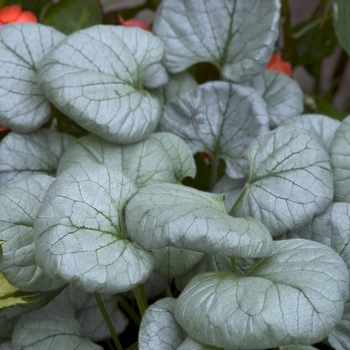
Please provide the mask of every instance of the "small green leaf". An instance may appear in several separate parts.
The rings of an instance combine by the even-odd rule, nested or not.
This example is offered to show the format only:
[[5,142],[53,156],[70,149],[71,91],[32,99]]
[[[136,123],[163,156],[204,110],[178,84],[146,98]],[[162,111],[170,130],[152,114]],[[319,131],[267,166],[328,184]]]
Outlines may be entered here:
[[349,160],[350,144],[350,116],[349,116],[343,120],[336,132],[333,140],[330,146],[331,157],[331,161],[334,178],[334,199],[337,201],[350,203],[350,164]]
[[278,27],[280,4],[275,0],[265,0],[263,3],[255,0],[236,0],[228,2],[223,0],[208,2],[204,0],[163,0],[157,10],[156,17],[153,27],[154,32],[165,42],[166,50],[164,64],[171,73],[178,73],[185,70],[194,64],[200,62],[210,62],[220,69],[224,79],[238,83],[247,81],[264,69],[270,58],[278,35]]
[[333,199],[333,176],[328,155],[326,151],[304,131],[290,128],[280,127],[273,131],[259,137],[251,143],[246,153],[251,166],[249,178],[239,198],[231,210],[231,214],[237,216],[249,215],[262,222],[270,231],[272,235],[276,237],[285,233],[290,230],[306,225],[314,216],[323,212]]
[[157,98],[142,88],[142,81],[143,73],[149,65],[160,62],[164,53],[164,45],[162,41],[152,34],[139,28],[107,25],[97,25],[71,34],[44,57],[39,68],[39,82],[47,97],[58,109],[72,119],[83,128],[109,141],[121,144],[135,143],[148,137],[155,129],[160,118],[161,107]]
[[294,40],[295,53],[296,57],[294,62],[295,66],[302,65],[317,65],[325,57],[331,54],[334,50],[337,44],[337,38],[335,34],[331,16],[330,16],[321,22],[319,18],[315,19],[314,16],[312,19],[297,25],[293,28],[294,36],[298,36]]
[[152,271],[154,264],[153,254],[137,247],[127,240],[123,228],[121,211],[127,200],[137,191],[132,181],[119,172],[101,165],[91,164],[83,164],[71,168],[62,173],[51,185],[46,193],[34,223],[34,228],[37,236],[35,242],[36,256],[38,263],[48,275],[59,276],[64,280],[87,291],[113,294],[127,291],[144,282]]
[[227,349],[266,349],[284,345],[297,344],[311,345],[324,339],[341,319],[346,301],[349,294],[349,274],[346,266],[338,254],[331,249],[319,243],[297,239],[275,242],[274,252],[270,257],[259,259],[241,278],[231,272],[219,272],[197,275],[186,287],[177,300],[174,309],[174,315],[176,320],[190,336],[206,344]]
[[46,10],[41,22],[42,23],[51,26],[65,34],[71,34],[71,33],[88,27],[102,23],[102,12],[100,7],[96,0],[61,0],[57,3],[53,4]]
[[64,38],[63,34],[50,27],[34,23],[17,23],[0,27],[0,52],[1,50],[0,63],[2,69],[0,91],[0,124],[16,132],[23,133],[27,133],[38,129],[49,120],[51,111],[50,104],[46,98],[42,89],[37,83],[38,79],[37,72],[40,61],[45,54],[60,41]]
[[216,253],[229,256],[258,257],[265,256],[270,253],[272,246],[272,240],[269,232],[261,223],[249,217],[241,218],[232,218],[227,214],[223,203],[222,196],[203,192],[180,185],[165,183],[159,183],[144,187],[130,199],[125,209],[125,222],[128,235],[136,242],[145,249],[157,249],[167,247],[174,247],[208,253]]
[[339,42],[346,52],[350,55],[350,39],[349,35],[350,29],[349,16],[350,18],[350,4],[348,0],[332,0],[333,4],[333,23],[336,35],[337,35]]

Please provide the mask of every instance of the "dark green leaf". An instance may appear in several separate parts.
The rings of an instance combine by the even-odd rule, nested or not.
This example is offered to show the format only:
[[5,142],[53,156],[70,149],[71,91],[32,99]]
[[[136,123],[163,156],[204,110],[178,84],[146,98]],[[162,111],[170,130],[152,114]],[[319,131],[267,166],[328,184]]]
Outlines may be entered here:
[[350,20],[349,22],[350,14],[350,4],[349,0],[333,0],[333,23],[336,35],[337,35],[339,42],[350,56],[350,38],[349,34],[350,30]]
[[64,33],[69,34],[78,30],[86,28],[97,24],[101,24],[102,20],[102,14],[101,9],[96,0],[61,0],[60,2],[49,7],[49,8],[44,15],[41,22],[44,24],[51,26]]
[[[335,48],[337,43],[337,39],[333,27],[331,17],[329,17],[322,25],[321,23],[314,26],[310,29],[301,34],[306,27],[311,25],[315,20],[304,22],[294,28],[294,34],[298,36],[295,40],[296,65],[301,65],[317,63],[325,57],[331,54]],[[298,37],[299,32],[301,35]]]

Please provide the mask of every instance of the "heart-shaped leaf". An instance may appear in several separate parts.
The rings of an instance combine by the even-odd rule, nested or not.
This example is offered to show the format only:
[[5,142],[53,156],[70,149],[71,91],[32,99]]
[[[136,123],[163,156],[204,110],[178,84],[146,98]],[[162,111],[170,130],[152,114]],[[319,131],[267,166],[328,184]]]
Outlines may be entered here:
[[0,238],[6,242],[2,245],[3,253],[0,263],[0,271],[10,283],[23,291],[43,291],[56,289],[67,283],[58,278],[53,278],[45,273],[37,264],[35,257],[34,240],[34,220],[37,214],[43,198],[47,189],[54,179],[47,175],[41,174],[39,175],[34,175],[23,180],[8,184],[0,189],[0,201],[2,204],[0,208]]
[[282,73],[270,70],[264,70],[263,72],[252,79],[248,84],[259,92],[266,103],[270,120],[269,125],[271,129],[273,129],[279,126],[284,122],[289,120],[289,119],[302,113],[304,107],[303,102],[303,93],[297,82]]
[[109,141],[117,143],[133,143],[144,139],[153,132],[160,118],[160,106],[158,99],[142,88],[142,76],[146,67],[161,60],[164,53],[164,46],[161,40],[150,33],[139,28],[135,28],[118,26],[98,25],[71,34],[44,57],[39,68],[39,82],[45,92],[48,99],[60,110],[85,129]]
[[223,0],[214,1],[196,0],[179,0],[175,2],[171,0],[163,0],[157,10],[156,17],[153,27],[154,32],[165,42],[166,50],[164,64],[171,73],[178,73],[199,62],[210,62],[219,68],[224,79],[236,82],[247,81],[264,69],[270,58],[278,35],[278,27],[280,4],[275,0],[267,0],[262,3],[254,0],[236,0],[228,2]]
[[275,251],[270,257],[261,259],[241,278],[230,272],[209,273],[198,275],[188,284],[177,300],[174,310],[175,319],[193,338],[210,345],[231,349],[264,349],[293,344],[312,344],[320,341],[327,336],[342,316],[345,302],[349,293],[349,277],[346,265],[335,251],[319,243],[299,239],[275,242]]
[[270,231],[273,236],[279,236],[290,230],[306,225],[314,216],[323,212],[333,199],[333,178],[330,166],[329,157],[326,151],[303,130],[280,127],[273,131],[258,138],[252,142],[246,154],[251,166],[249,177],[242,193],[231,210],[231,214],[237,216],[249,215],[262,222]]
[[118,145],[104,140],[94,135],[85,136],[79,139],[69,147],[61,159],[58,168],[58,174],[71,167],[78,164],[87,163],[103,164],[116,170],[122,172],[135,182],[136,186],[142,187],[152,183],[163,182],[172,182],[181,181],[184,176],[194,176],[195,170],[195,165],[188,146],[177,136],[167,133],[160,133],[158,134],[153,134],[147,139],[131,145]]
[[282,125],[288,127],[292,127],[300,129],[305,130],[329,153],[330,152],[329,148],[337,130],[340,126],[341,122],[333,118],[324,115],[318,114],[302,114],[304,115],[294,117],[290,120]]
[[59,160],[66,149],[75,139],[73,136],[48,129],[43,128],[32,133],[26,134],[20,134],[12,132],[7,135],[0,143],[0,187],[11,181],[15,181],[20,180],[37,173],[44,173],[55,176]]
[[212,158],[225,160],[227,174],[233,178],[241,178],[247,175],[248,163],[243,157],[244,152],[253,139],[262,134],[268,132],[268,116],[265,103],[257,91],[249,87],[216,81],[201,85],[196,89],[185,92],[174,98],[166,105],[160,125],[161,129],[177,135],[187,142],[193,154],[203,151],[210,154]]
[[167,247],[174,247],[210,253],[216,253],[231,256],[256,257],[266,256],[271,252],[272,240],[269,232],[261,223],[249,217],[241,218],[233,218],[227,215],[221,196],[203,192],[177,184],[159,183],[142,188],[130,199],[125,209],[125,222],[128,235],[144,249],[157,249]]
[[50,276],[59,276],[66,281],[89,292],[116,293],[127,291],[144,282],[152,272],[154,261],[152,254],[136,247],[126,239],[121,222],[121,211],[126,202],[136,191],[132,181],[120,173],[102,165],[90,164],[83,164],[71,168],[62,173],[51,185],[46,193],[34,223],[34,227],[37,235],[35,242],[37,262]]
[[334,197],[335,201],[344,202],[350,203],[350,164],[349,160],[350,144],[350,115],[344,119],[334,135],[334,138],[330,146],[331,160],[332,167],[334,178]]
[[1,53],[0,62],[2,69],[0,91],[0,124],[16,132],[25,133],[39,129],[49,119],[51,112],[49,101],[45,97],[44,92],[37,83],[38,78],[37,73],[39,63],[43,56],[59,42],[64,38],[64,35],[53,28],[34,23],[18,23],[0,27],[0,49]]

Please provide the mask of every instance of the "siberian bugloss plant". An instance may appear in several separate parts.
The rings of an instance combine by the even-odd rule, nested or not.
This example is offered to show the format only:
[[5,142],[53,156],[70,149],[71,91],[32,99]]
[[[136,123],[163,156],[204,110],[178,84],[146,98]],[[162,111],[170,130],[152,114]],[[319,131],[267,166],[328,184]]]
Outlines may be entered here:
[[[278,0],[163,0],[158,8],[152,32],[133,27],[98,25],[65,35],[51,27],[35,23],[9,24],[0,28],[1,72],[0,97],[0,124],[12,131],[0,143],[0,206],[1,262],[0,335],[2,340],[10,339],[12,349],[102,349],[101,341],[112,339],[117,350],[123,347],[118,337],[131,321],[139,325],[138,340],[131,348],[144,350],[251,349],[311,350],[316,343],[322,342],[337,350],[349,349],[350,331],[349,270],[350,266],[350,139],[350,118],[340,122],[323,115],[303,114],[303,95],[297,83],[283,73],[265,69],[273,53],[278,34],[280,4]],[[209,62],[218,70],[220,78],[199,85],[187,70],[201,62]],[[56,130],[62,115],[74,122],[82,136]],[[202,152],[210,156],[210,165],[205,165]]]

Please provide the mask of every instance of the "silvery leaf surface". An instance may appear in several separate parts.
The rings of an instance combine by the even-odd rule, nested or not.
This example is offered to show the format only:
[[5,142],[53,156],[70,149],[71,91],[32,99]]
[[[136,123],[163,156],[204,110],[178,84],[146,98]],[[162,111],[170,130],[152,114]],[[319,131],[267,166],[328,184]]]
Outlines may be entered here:
[[226,175],[224,175],[214,186],[212,190],[213,193],[221,194],[225,195],[224,201],[226,210],[229,212],[239,197],[246,183],[247,179],[233,179]]
[[350,143],[350,116],[349,116],[343,120],[336,132],[330,146],[331,160],[332,168],[334,176],[334,201],[345,202],[350,203],[350,165],[349,161]]
[[341,319],[345,303],[349,293],[349,276],[346,265],[335,251],[319,243],[299,239],[275,242],[275,251],[270,257],[259,259],[241,278],[231,272],[221,272],[201,274],[192,279],[178,298],[174,310],[175,319],[191,337],[209,345],[231,349],[266,349],[284,345],[297,344],[311,345],[324,339]]
[[164,298],[153,303],[146,311],[142,319],[140,328],[138,341],[139,343],[139,350],[152,350],[156,349],[169,350],[176,350],[182,343],[186,337],[186,333],[177,323],[173,315],[174,306],[176,301],[174,298]]
[[340,126],[341,122],[333,118],[320,114],[305,114],[291,118],[288,122],[287,120],[282,126],[296,128],[300,129],[305,130],[329,153],[330,152],[329,148],[337,130]]
[[152,253],[140,249],[127,240],[123,230],[121,219],[121,210],[127,200],[137,191],[132,181],[119,172],[101,165],[91,164],[83,164],[66,170],[53,182],[46,193],[34,224],[36,234],[35,245],[36,256],[38,263],[46,273],[54,276],[58,275],[65,281],[90,292],[98,292],[112,294],[126,291],[144,282],[152,271],[154,263]]
[[160,124],[160,129],[178,135],[188,144],[193,154],[200,152],[206,152],[216,159],[224,159],[226,163],[226,173],[233,178],[241,178],[247,175],[249,166],[243,154],[249,145],[256,137],[269,131],[268,124],[268,115],[265,103],[259,94],[253,88],[221,81],[204,83],[197,88],[183,93],[171,100],[165,107]]
[[321,243],[335,250],[342,258],[348,267],[350,272],[350,233],[349,229],[350,225],[350,204],[346,203],[336,202],[330,204],[324,212],[319,215],[314,217],[312,221],[307,225],[299,229],[288,232],[286,238],[300,238],[307,239]]
[[31,292],[53,290],[63,286],[66,282],[55,276],[46,274],[38,265],[35,256],[34,237],[35,239],[34,226],[34,220],[39,210],[43,198],[51,182],[55,179],[45,174],[37,174],[20,181],[8,184],[0,189],[0,239],[6,242],[2,246],[3,255],[0,264],[0,271],[5,277],[9,283],[23,291]]
[[158,62],[162,59],[164,52],[164,46],[161,40],[150,33],[139,28],[107,25],[97,25],[71,34],[44,57],[39,67],[39,84],[45,92],[46,96],[56,107],[82,127],[106,140],[120,144],[129,144],[145,139],[153,132],[159,120],[161,107],[157,98],[142,88],[142,78],[144,70],[150,65]]
[[242,193],[230,212],[232,215],[239,216],[249,215],[262,222],[270,231],[272,235],[276,237],[294,229],[304,226],[315,216],[323,212],[333,199],[333,177],[327,152],[303,130],[280,127],[252,141],[245,155],[249,160],[251,168],[249,177]]
[[160,182],[175,182],[179,181],[186,176],[193,176],[195,171],[195,166],[190,152],[186,144],[177,136],[168,133],[152,134],[148,139],[129,145],[119,145],[106,141],[95,135],[90,135],[79,138],[76,142],[69,147],[63,156],[59,164],[57,173],[59,174],[72,166],[84,163],[92,163],[105,165],[123,173],[135,182],[137,187],[143,187],[148,184]]
[[180,185],[167,183],[159,183],[142,188],[130,199],[125,209],[125,222],[128,235],[135,242],[145,249],[157,249],[167,247],[175,247],[209,253],[217,253],[230,256],[257,257],[266,256],[271,252],[272,240],[270,233],[261,223],[249,217],[239,218],[233,218],[227,214],[223,203],[222,196],[204,192]]
[[195,340],[189,336],[187,336],[185,340],[177,349],[178,350],[219,350],[219,348],[206,345],[199,342]]
[[58,300],[54,300],[41,309],[22,316],[17,323],[14,330],[12,340],[13,350],[55,350],[59,349],[72,350],[102,350],[102,347],[94,343],[86,337],[80,325],[74,316],[75,311],[73,306],[67,303],[63,304]]
[[344,313],[343,314],[342,318],[336,325],[328,337],[328,340],[332,347],[336,350],[349,350],[350,348],[350,301],[348,301],[345,305]]
[[175,282],[178,289],[182,291],[186,286],[193,278],[199,274],[207,272],[230,271],[232,271],[232,267],[230,257],[222,255],[216,254],[205,254],[205,256],[190,270],[181,276],[176,277]]
[[146,87],[150,89],[153,89],[161,87],[165,85],[169,82],[169,78],[167,72],[161,63],[155,63],[150,65],[145,68],[144,73],[142,77],[142,84]]
[[256,76],[249,82],[249,86],[255,89],[259,92],[266,103],[270,120],[269,124],[271,130],[279,126],[284,122],[288,121],[293,117],[300,115],[302,112],[304,107],[303,100],[303,93],[297,82],[282,73],[265,69],[264,71]]
[[186,143],[179,137],[175,135],[170,133],[165,133],[159,132],[151,135],[152,138],[158,140],[162,144],[163,148],[167,151],[168,155],[172,162],[175,176],[178,182],[180,182],[186,177],[194,177],[196,172],[196,168],[195,163],[190,150]]
[[152,90],[152,93],[157,96],[160,101],[163,106],[173,98],[177,96],[181,93],[193,89],[195,89],[198,85],[196,81],[192,75],[187,71],[176,74],[169,74],[169,80],[168,84],[160,88]]
[[228,2],[223,0],[214,0],[210,1],[200,0],[180,0],[175,2],[171,0],[163,0],[157,10],[156,17],[153,27],[154,33],[164,41],[166,49],[165,57],[163,62],[168,71],[172,73],[178,73],[199,62],[212,62],[221,72],[222,77],[227,80],[239,83],[249,80],[264,69],[270,58],[278,35],[278,27],[280,4],[278,0],[269,0],[262,3],[255,0],[236,0]]
[[21,133],[31,132],[40,128],[50,118],[51,110],[49,101],[46,98],[44,92],[37,82],[37,71],[39,63],[44,55],[66,36],[51,27],[35,23],[16,23],[0,27],[0,47],[1,55],[0,59],[1,73],[0,98],[0,124],[16,132]]
[[0,187],[11,181],[16,181],[27,177],[33,174],[44,173],[55,176],[59,160],[66,149],[75,139],[73,136],[48,129],[43,128],[34,132],[26,134],[20,134],[12,132],[5,136],[0,145]]
[[174,247],[165,247],[161,248],[152,250],[155,260],[155,264],[154,271],[164,276],[171,278],[182,275],[189,270],[200,261],[204,257],[204,253],[187,249],[183,249]]

